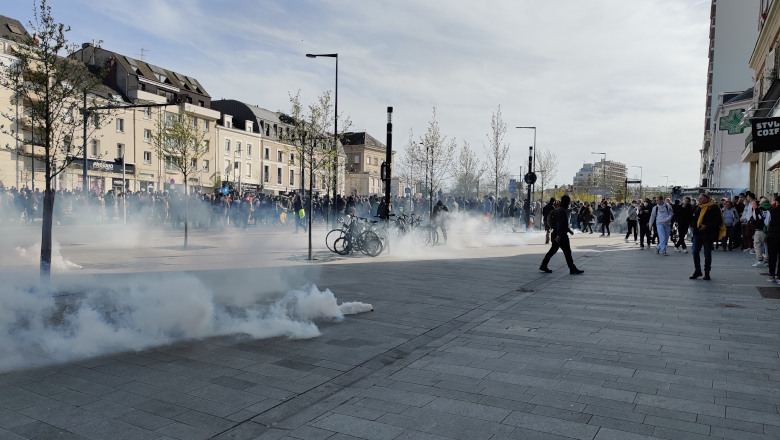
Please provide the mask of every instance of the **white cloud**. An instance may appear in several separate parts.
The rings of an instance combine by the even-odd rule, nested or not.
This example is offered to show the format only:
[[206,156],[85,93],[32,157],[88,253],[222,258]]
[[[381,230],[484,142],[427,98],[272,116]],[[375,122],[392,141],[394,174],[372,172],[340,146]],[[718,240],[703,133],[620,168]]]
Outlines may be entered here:
[[[104,39],[104,47],[133,56],[142,46],[151,50],[148,61],[198,78],[214,98],[234,98],[275,110],[288,108],[287,93],[301,89],[304,100],[313,100],[321,91],[333,89],[333,59],[305,59],[304,53],[339,52],[339,109],[351,115],[355,127],[368,129],[373,135],[383,140],[386,105],[395,106],[396,150],[400,150],[409,127],[421,134],[435,105],[445,134],[470,142],[477,150],[489,128],[491,111],[501,104],[508,125],[537,125],[539,146],[554,150],[561,160],[560,181],[568,184],[583,160],[599,160],[590,151],[605,151],[610,159],[644,167],[645,182],[658,185],[664,174],[682,184],[696,185],[704,118],[709,12],[709,3],[693,0],[561,0],[554,2],[519,0],[477,2],[454,0],[371,2],[354,0],[233,2],[201,2],[178,0],[137,0],[130,7],[125,1],[67,2],[67,13],[62,0],[56,2],[78,36]],[[532,139],[532,132],[511,129],[506,139],[512,144],[513,162],[522,163]]]

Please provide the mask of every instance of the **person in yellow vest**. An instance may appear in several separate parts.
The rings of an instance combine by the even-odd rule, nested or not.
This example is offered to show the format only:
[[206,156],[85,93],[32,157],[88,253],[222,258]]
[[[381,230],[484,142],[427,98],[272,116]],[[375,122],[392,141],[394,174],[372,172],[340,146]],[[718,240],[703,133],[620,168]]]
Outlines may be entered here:
[[[713,243],[722,240],[726,233],[722,211],[718,205],[710,200],[710,196],[706,194],[700,194],[698,200],[698,205],[694,213],[692,221],[694,229],[692,248],[695,272],[689,279],[696,279],[704,275],[704,280],[710,280],[710,275]],[[702,274],[700,262],[700,251],[704,248],[704,255],[705,259],[704,268],[704,273]]]

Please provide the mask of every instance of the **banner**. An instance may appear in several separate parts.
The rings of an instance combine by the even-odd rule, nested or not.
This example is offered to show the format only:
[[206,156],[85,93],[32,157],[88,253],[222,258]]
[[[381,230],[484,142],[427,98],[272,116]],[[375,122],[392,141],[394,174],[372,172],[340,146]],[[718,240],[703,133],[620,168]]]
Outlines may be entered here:
[[751,119],[752,131],[752,137],[753,147],[752,149],[754,153],[780,150],[780,117],[772,118]]

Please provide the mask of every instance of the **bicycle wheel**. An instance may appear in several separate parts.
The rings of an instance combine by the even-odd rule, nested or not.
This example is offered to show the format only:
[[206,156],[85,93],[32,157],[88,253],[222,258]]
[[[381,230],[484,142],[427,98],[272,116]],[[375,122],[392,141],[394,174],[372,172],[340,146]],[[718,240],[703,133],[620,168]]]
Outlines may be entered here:
[[434,227],[429,227],[432,235],[432,246],[436,246],[438,243],[439,239],[439,235],[436,228]]
[[347,255],[349,252],[349,243],[347,237],[343,236],[334,241],[334,252],[340,255]]
[[412,231],[412,235],[415,243],[420,246],[426,246],[429,244],[431,236],[423,227],[418,227]]
[[361,238],[361,252],[371,257],[376,257],[381,253],[383,249],[383,245],[377,234],[371,231],[366,231]]
[[326,245],[328,249],[332,252],[336,252],[335,247],[335,243],[339,238],[344,237],[344,232],[340,229],[334,229],[327,234],[326,239]]

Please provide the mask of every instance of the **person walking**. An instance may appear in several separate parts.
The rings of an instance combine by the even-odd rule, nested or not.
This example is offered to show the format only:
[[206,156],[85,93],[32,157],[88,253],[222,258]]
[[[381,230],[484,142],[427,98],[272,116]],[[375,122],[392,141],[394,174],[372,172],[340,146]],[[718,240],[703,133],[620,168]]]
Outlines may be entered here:
[[550,213],[555,209],[554,205],[555,201],[555,198],[551,198],[548,203],[544,207],[542,210],[542,222],[544,223],[545,233],[546,233],[545,244],[549,244],[550,242],[551,229],[550,228],[546,221]]
[[552,241],[551,248],[545,256],[539,269],[546,273],[553,273],[548,267],[550,259],[557,253],[558,249],[562,249],[571,275],[578,275],[585,272],[576,267],[573,260],[568,234],[574,235],[573,231],[569,227],[568,216],[567,211],[571,201],[569,195],[564,195],[561,199],[560,206],[555,212],[555,222],[553,226],[551,235]]
[[667,244],[671,229],[671,223],[673,215],[673,208],[660,196],[656,198],[656,205],[651,212],[650,224],[656,223],[657,227],[659,241],[656,247],[656,254],[661,254],[668,257],[667,251],[666,253]]
[[604,237],[606,232],[606,236],[609,237],[610,235],[610,230],[609,226],[612,221],[614,221],[614,215],[611,207],[606,200],[602,200],[601,215],[600,219],[602,235],[600,236]]
[[753,232],[753,240],[754,252],[758,261],[752,265],[754,267],[764,266],[767,262],[765,256],[766,228],[764,224],[764,213],[773,207],[765,197],[762,197],[759,202],[758,206],[753,209],[752,213],[748,219],[750,228]]
[[634,242],[636,242],[638,233],[637,229],[638,213],[638,207],[636,201],[632,201],[631,206],[627,210],[627,232],[625,238],[625,242],[628,243],[632,230],[634,237]]
[[675,220],[677,224],[678,232],[678,239],[675,245],[675,251],[688,253],[685,241],[685,238],[688,232],[693,216],[693,212],[694,212],[690,197],[685,197],[685,198],[675,214]]
[[[722,239],[726,232],[722,213],[717,204],[711,201],[709,195],[705,194],[700,194],[698,200],[698,205],[694,213],[694,222],[693,249],[692,251],[695,270],[690,279],[696,279],[704,275],[704,280],[710,280],[710,274],[712,259],[712,253],[713,243]],[[700,253],[703,247],[704,253],[704,274],[701,269]]]
[[448,243],[447,242],[447,223],[449,212],[447,205],[443,204],[442,200],[438,200],[436,204],[433,208],[431,220],[435,229],[437,227],[441,229],[444,240],[444,244]]
[[303,204],[301,198],[299,194],[295,194],[293,201],[293,214],[295,218],[295,230],[294,234],[298,234],[299,225],[303,228],[304,232],[307,232],[307,227],[304,221],[305,216],[305,212],[303,208]]
[[[721,244],[723,251],[730,251],[734,248],[733,231],[734,227],[739,224],[738,221],[738,214],[731,201],[726,200],[722,209],[722,212],[724,220],[724,224],[726,227],[726,233],[723,238]],[[728,247],[726,246],[728,241]]]
[[780,206],[776,206],[768,210],[765,214],[766,238],[766,242],[768,257],[769,276],[768,281],[780,283],[777,277],[780,273],[777,269],[777,266],[780,261],[780,236]]

